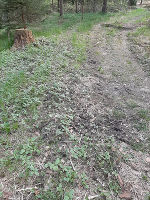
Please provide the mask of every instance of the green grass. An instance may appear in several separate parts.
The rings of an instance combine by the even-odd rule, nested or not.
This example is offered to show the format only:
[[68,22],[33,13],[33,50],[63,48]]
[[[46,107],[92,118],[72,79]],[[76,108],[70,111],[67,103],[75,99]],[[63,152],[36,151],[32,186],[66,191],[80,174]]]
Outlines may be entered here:
[[[61,23],[58,14],[55,14],[51,16],[38,26],[38,30],[35,24],[31,27],[35,36],[37,37],[42,36],[52,37],[62,33],[72,28],[74,28],[69,35],[71,43],[70,51],[68,51],[66,46],[60,48],[59,54],[57,49],[59,42],[49,38],[45,43],[49,42],[48,47],[46,44],[37,48],[32,46],[25,49],[25,51],[14,52],[8,51],[2,51],[0,55],[0,71],[1,75],[0,90],[0,97],[1,95],[0,104],[1,109],[0,116],[0,131],[3,133],[10,133],[15,132],[19,129],[30,127],[36,121],[38,117],[38,108],[42,101],[42,95],[47,88],[46,83],[50,81],[49,77],[50,77],[53,66],[54,65],[50,64],[55,62],[55,60],[59,60],[58,66],[58,71],[62,69],[64,70],[68,66],[69,62],[73,62],[72,64],[77,68],[86,58],[85,53],[86,55],[87,38],[82,36],[81,32],[85,32],[91,29],[95,23],[104,21],[110,18],[110,14],[103,15],[100,13],[86,13],[82,22],[80,14],[65,14]],[[65,34],[63,36],[67,37]],[[51,44],[51,49],[49,46]]]
[[111,18],[110,22],[115,25],[120,26],[125,26],[126,23],[131,23],[133,24],[133,28],[137,23],[138,26],[143,25],[141,26],[146,25],[146,27],[148,27],[147,24],[148,26],[148,21],[150,17],[150,13],[148,9],[140,8],[139,8],[132,10],[133,9],[126,11],[128,12],[120,12],[116,13],[114,17],[112,18]]
[[[31,29],[32,30],[35,37],[39,37],[43,36],[48,37],[57,36],[62,33],[66,31],[74,28],[75,29],[79,32],[84,32],[88,31],[92,28],[94,24],[108,20],[112,14],[105,14],[105,15],[101,13],[86,13],[84,14],[84,18],[85,19],[81,20],[81,14],[74,14],[70,13],[64,14],[64,15],[63,19],[60,18],[58,13],[55,13],[50,16],[46,18],[43,22],[34,23],[29,25],[29,29]],[[0,51],[7,49],[11,47],[13,41],[9,42],[7,36],[6,32],[3,30],[1,30],[0,35]]]
[[143,37],[147,36],[150,37],[150,23],[149,21],[150,17],[150,13],[148,9],[139,8],[134,10],[133,10],[124,15],[125,16],[121,18],[122,22],[122,23],[126,23],[128,22],[133,20],[131,19],[134,19],[133,24],[139,24],[139,26],[131,35],[134,37],[142,36]]
[[72,41],[72,45],[74,48],[75,54],[78,54],[77,61],[76,59],[77,63],[79,63],[77,62],[81,63],[85,60],[86,56],[85,57],[86,51],[87,42],[86,39],[82,38],[83,37],[79,35],[79,34],[75,32],[73,33],[72,34],[72,39],[71,37]]
[[150,37],[150,27],[146,26],[145,26],[138,28],[133,34],[132,32],[132,36],[136,37],[141,36],[143,36]]
[[[133,10],[132,10],[128,12],[121,12],[116,14],[110,13],[103,15],[105,14],[99,13],[85,13],[84,16],[83,21],[81,18],[81,14],[65,13],[63,19],[60,19],[59,15],[58,13],[54,13],[41,22],[35,23],[29,25],[29,29],[31,29],[32,30],[35,37],[39,37],[43,36],[48,37],[56,36],[66,31],[74,28],[75,29],[79,32],[85,32],[91,30],[94,24],[107,21],[111,17],[109,16],[114,16],[113,21],[117,22],[121,21],[121,23],[125,23],[131,20],[132,18],[137,17],[137,21],[134,23],[144,22],[148,20],[150,16],[150,15],[149,11],[141,8]],[[1,30],[0,33],[0,51],[10,48],[12,44],[13,40],[9,41],[8,40],[5,30]]]
[[61,34],[61,33],[70,29],[75,28],[79,32],[85,32],[90,30],[93,26],[95,24],[99,22],[105,21],[109,19],[111,15],[112,14],[107,14],[105,15],[101,13],[86,13],[85,12],[84,17],[83,21],[81,18],[81,14],[71,14],[73,13],[64,14],[63,20],[62,18],[61,20],[58,13],[55,13],[47,18],[44,22],[36,24],[31,25],[30,29],[31,28],[33,32],[36,37],[42,36],[51,37],[51,36]]
[[5,30],[0,30],[0,51],[10,48],[13,42],[12,35],[10,41],[8,40],[7,33]]

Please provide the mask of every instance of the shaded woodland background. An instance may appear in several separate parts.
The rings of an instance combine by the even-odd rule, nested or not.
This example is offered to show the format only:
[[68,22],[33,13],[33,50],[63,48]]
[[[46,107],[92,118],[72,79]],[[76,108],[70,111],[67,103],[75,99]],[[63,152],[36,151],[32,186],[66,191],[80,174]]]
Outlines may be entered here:
[[71,14],[75,13],[79,15],[81,14],[81,19],[83,19],[84,12],[85,13],[98,13],[103,12],[101,13],[112,12],[118,12],[116,11],[127,9],[128,6],[132,6],[136,5],[136,1],[134,0],[108,0],[110,1],[104,0],[72,0],[66,1],[68,0],[57,0],[59,1],[51,0],[52,1],[46,0],[42,0],[44,1],[38,0],[0,0],[0,41],[1,46],[0,49],[4,49],[9,47],[13,44],[14,36],[14,30],[20,28],[26,28],[33,24],[31,23],[36,23],[37,28],[41,22],[44,22],[48,16],[52,15],[52,13],[56,15],[59,14],[61,19],[64,13],[65,14]]

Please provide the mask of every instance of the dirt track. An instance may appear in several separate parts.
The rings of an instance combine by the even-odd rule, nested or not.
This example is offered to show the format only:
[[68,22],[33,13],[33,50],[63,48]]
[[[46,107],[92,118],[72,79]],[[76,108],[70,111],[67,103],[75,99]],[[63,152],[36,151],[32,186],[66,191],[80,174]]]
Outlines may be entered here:
[[[74,98],[83,110],[80,114],[81,118],[77,120],[81,123],[84,118],[84,125],[86,130],[97,140],[97,144],[101,142],[101,138],[113,135],[116,141],[116,145],[114,148],[118,149],[123,154],[128,157],[128,162],[120,162],[119,167],[119,173],[123,181],[134,200],[144,200],[148,192],[150,192],[150,183],[145,181],[143,177],[150,177],[150,164],[148,160],[149,156],[149,121],[145,118],[149,118],[150,102],[150,79],[147,72],[144,69],[141,63],[136,58],[136,52],[132,52],[129,50],[134,48],[132,43],[129,41],[127,36],[130,31],[126,29],[118,30],[115,29],[115,33],[112,36],[111,34],[114,29],[105,27],[99,24],[94,27],[89,36],[90,46],[89,46],[87,62],[84,64],[83,69],[84,74],[82,77],[78,77],[79,80],[74,85]],[[128,28],[133,24],[127,24]],[[113,200],[118,198],[112,197]],[[91,126],[96,128],[91,128]]]

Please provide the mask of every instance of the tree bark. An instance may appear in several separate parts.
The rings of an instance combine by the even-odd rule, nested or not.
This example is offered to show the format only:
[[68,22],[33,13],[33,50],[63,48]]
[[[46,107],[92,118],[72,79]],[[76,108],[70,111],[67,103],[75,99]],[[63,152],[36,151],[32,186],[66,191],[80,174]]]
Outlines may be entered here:
[[129,0],[129,6],[136,6],[137,1],[135,0]]
[[26,24],[24,14],[24,10],[22,6],[22,11],[21,16],[24,29],[28,28],[26,26]]
[[63,0],[60,0],[60,15],[62,18],[63,14]]
[[107,12],[107,0],[103,0],[102,12],[105,13]]
[[53,6],[53,0],[52,1],[52,8]]
[[84,9],[84,2],[82,0],[81,5],[81,9],[82,15],[82,19],[83,21]]
[[75,0],[75,12],[78,13],[78,0]]
[[58,7],[57,8],[59,13],[60,11],[60,0],[58,0],[57,4],[58,2]]
[[97,11],[96,10],[96,4],[95,0],[93,0],[93,12]]

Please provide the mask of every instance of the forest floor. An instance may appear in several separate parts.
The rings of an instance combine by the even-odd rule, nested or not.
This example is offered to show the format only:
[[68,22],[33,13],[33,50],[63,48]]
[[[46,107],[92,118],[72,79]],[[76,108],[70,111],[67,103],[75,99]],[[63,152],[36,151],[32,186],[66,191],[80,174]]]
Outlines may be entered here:
[[[122,199],[145,200],[150,200],[150,62],[149,51],[150,37],[138,33],[145,27],[146,14],[143,8],[138,11],[132,9],[128,14],[113,16],[106,22],[95,25],[90,32],[79,34],[73,29],[54,41],[47,38],[40,38],[37,45],[20,52],[6,52],[2,60],[4,67],[1,68],[1,74],[6,82],[6,65],[9,70],[9,78],[3,87],[3,99],[10,97],[7,107],[8,111],[8,117],[3,112],[3,119],[12,116],[12,123],[10,128],[5,122],[1,128],[2,132],[9,132],[6,137],[4,133],[0,139],[1,147],[1,170],[0,175],[1,199],[21,199],[30,200],[35,199],[50,200],[92,200],[118,200]],[[17,82],[14,75],[10,76],[11,71],[15,74],[17,70]],[[19,116],[19,123],[15,122]],[[6,88],[10,86],[7,93]],[[11,86],[15,84],[15,89]],[[2,100],[0,105],[4,105]]]

